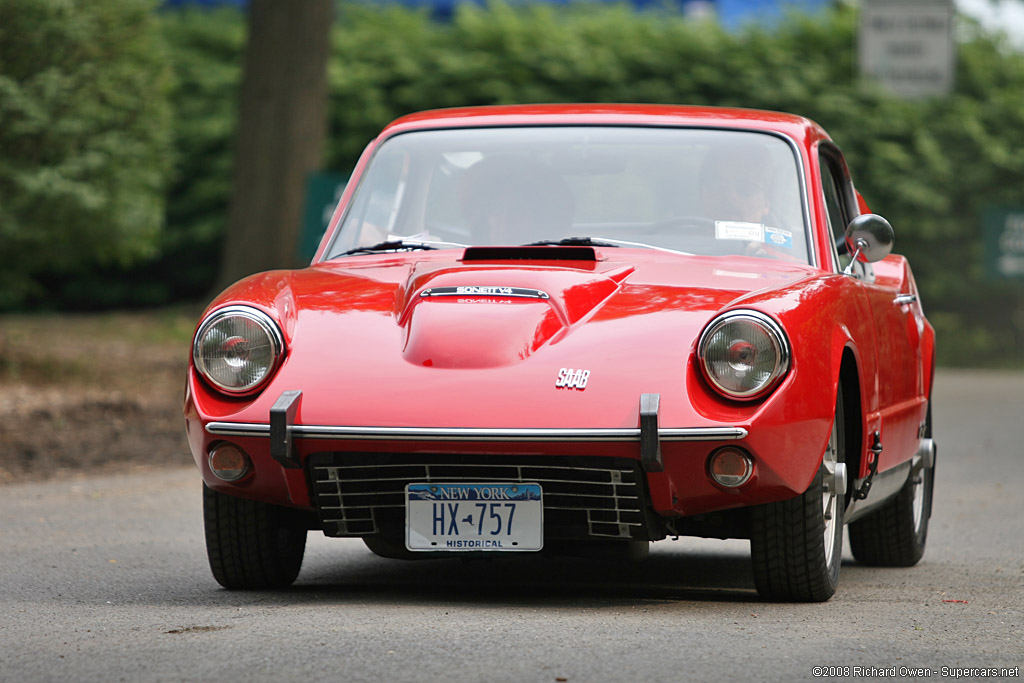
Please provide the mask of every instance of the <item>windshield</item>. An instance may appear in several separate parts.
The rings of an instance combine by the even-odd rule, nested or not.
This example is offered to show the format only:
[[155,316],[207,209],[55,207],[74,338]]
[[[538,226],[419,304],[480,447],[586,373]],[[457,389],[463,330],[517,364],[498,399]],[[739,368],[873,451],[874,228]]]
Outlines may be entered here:
[[586,237],[612,245],[645,246],[705,255],[742,254],[808,262],[809,255],[796,155],[787,141],[769,134],[721,130],[601,126],[579,127],[552,126],[431,130],[400,134],[378,147],[345,215],[341,230],[328,252],[328,259],[347,253],[365,253],[365,248],[437,247],[518,245]]

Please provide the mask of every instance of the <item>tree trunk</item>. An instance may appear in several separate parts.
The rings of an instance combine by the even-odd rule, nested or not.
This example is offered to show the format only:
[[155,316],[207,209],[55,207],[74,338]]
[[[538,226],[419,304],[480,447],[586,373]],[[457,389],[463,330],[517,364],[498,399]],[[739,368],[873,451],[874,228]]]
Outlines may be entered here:
[[251,0],[249,4],[249,31],[240,101],[232,194],[217,289],[253,272],[298,265],[297,246],[308,174],[320,168],[327,128],[327,67],[334,0]]

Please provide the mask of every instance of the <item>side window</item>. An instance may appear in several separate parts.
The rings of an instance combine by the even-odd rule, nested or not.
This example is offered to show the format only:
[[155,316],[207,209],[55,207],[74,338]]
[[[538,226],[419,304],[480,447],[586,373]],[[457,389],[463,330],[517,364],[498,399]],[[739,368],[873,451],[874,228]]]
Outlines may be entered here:
[[833,238],[838,239],[844,234],[847,223],[843,207],[841,195],[832,164],[827,158],[823,156],[821,166],[823,174],[822,180],[824,199],[827,209],[830,228]]
[[[822,185],[823,197],[827,211],[830,233],[833,239],[833,251],[836,245],[840,243],[844,236],[847,225],[854,215],[846,205],[845,199],[843,174],[839,163],[830,154],[820,153],[819,159],[822,176]],[[842,270],[848,262],[848,257],[838,257],[836,262]]]
[[403,196],[409,183],[411,160],[407,153],[393,153],[387,148],[382,148],[364,180],[356,203],[346,218],[346,224],[351,226],[347,234],[348,239],[341,243],[340,248],[350,248],[356,246],[366,246],[389,239],[389,235],[400,229],[396,224]]

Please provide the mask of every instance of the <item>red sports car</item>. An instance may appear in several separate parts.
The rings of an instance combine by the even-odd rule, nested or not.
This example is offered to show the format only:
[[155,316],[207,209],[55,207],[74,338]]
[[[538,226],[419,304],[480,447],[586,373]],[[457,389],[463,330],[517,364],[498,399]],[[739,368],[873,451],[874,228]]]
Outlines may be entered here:
[[546,105],[454,109],[412,114],[390,124],[363,154],[310,267],[249,276],[217,297],[197,325],[184,410],[191,450],[203,477],[206,541],[213,575],[225,588],[279,588],[295,581],[311,528],[333,537],[359,537],[379,555],[416,559],[461,553],[646,551],[650,542],[681,535],[750,539],[754,584],[768,600],[822,601],[835,593],[846,523],[853,557],[870,565],[910,566],[923,554],[931,506],[935,454],[929,405],[934,371],[934,332],[924,316],[908,262],[891,253],[893,230],[883,218],[867,213],[839,149],[817,124],[795,115],[734,109],[627,105]]

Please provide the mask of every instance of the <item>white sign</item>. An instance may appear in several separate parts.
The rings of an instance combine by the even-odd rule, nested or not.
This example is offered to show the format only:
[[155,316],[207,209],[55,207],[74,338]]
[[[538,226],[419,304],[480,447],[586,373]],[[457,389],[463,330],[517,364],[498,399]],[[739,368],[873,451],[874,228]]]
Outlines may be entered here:
[[955,11],[952,0],[862,0],[859,39],[859,61],[861,73],[874,78],[897,94],[910,98],[948,94],[954,85],[955,53],[953,34]]

